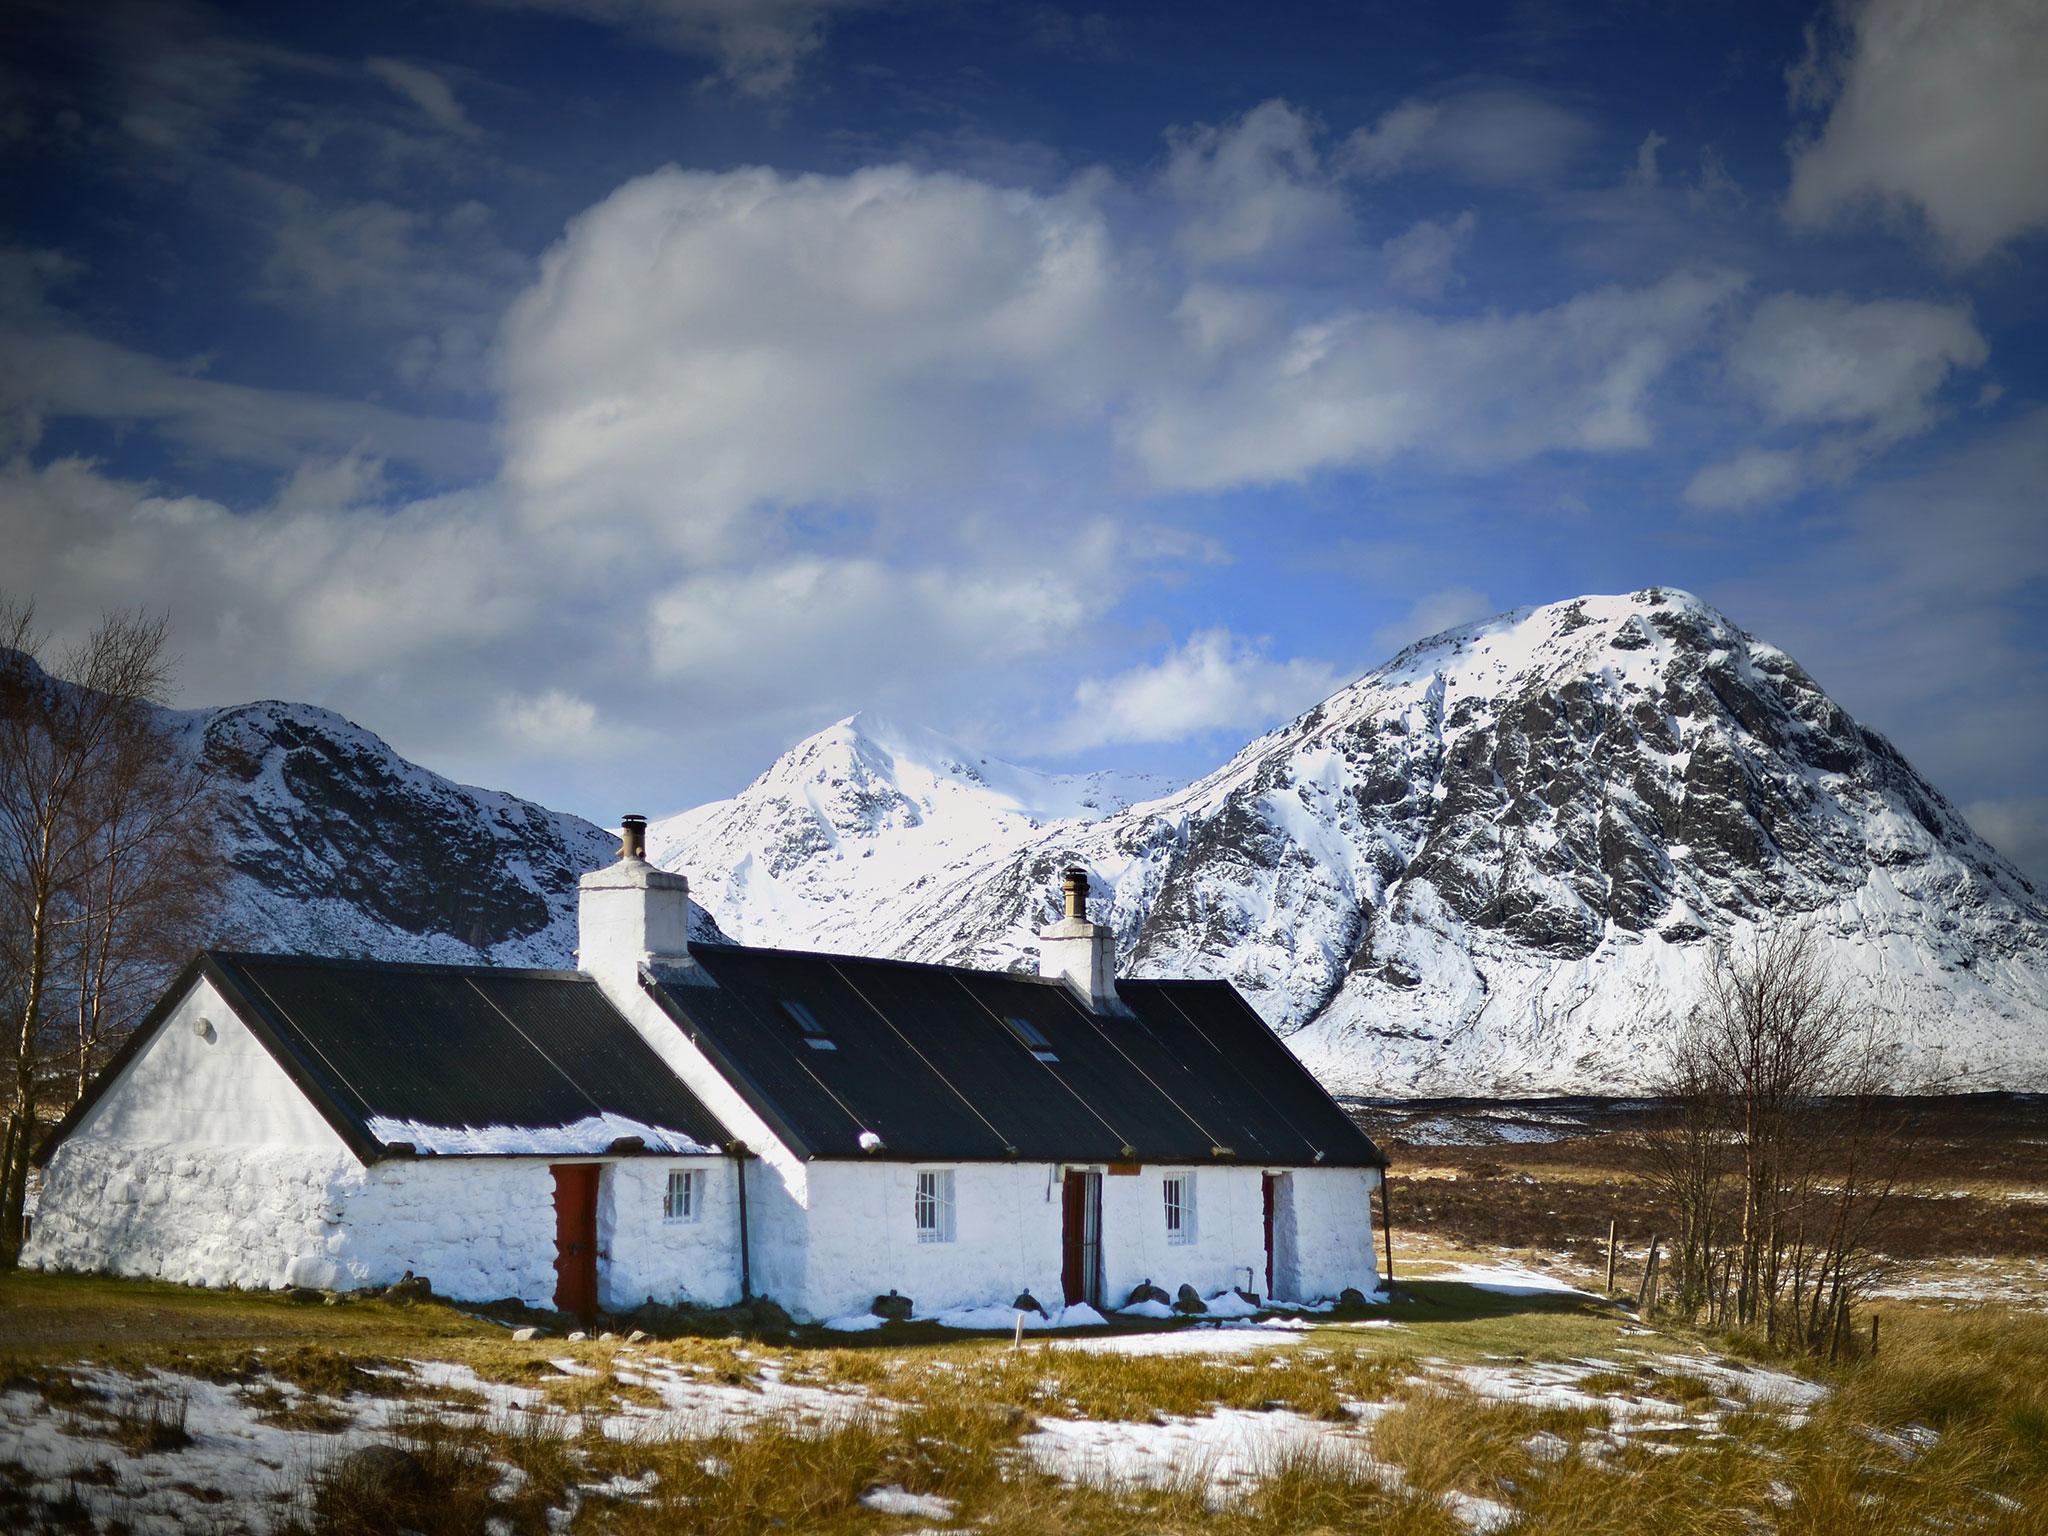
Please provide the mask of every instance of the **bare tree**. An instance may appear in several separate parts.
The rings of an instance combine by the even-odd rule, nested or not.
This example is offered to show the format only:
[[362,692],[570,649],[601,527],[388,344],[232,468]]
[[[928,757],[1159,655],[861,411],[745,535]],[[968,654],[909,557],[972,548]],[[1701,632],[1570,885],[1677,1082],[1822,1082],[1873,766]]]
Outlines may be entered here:
[[1661,1094],[1668,1102],[1668,1119],[1646,1137],[1648,1181],[1673,1218],[1674,1237],[1667,1255],[1670,1304],[1686,1316],[1696,1315],[1713,1300],[1719,1255],[1726,1242],[1728,1203],[1722,1193],[1730,1176],[1733,1147],[1726,1131],[1728,1107],[1718,1067],[1698,1032],[1688,1031],[1676,1041]]
[[1908,1115],[1890,1095],[1899,1085],[1901,1058],[1871,1017],[1856,1007],[1831,972],[1814,933],[1788,925],[1716,965],[1703,999],[1680,1032],[1662,1088],[1672,1118],[1649,1136],[1649,1181],[1677,1226],[1672,1304],[1683,1315],[1761,1329],[1771,1341],[1814,1352],[1836,1348],[1852,1303],[1872,1278],[1879,1223],[1905,1166],[1910,1143]]
[[0,1142],[0,1264],[13,1264],[20,1249],[29,1164],[44,1108],[70,1103],[173,966],[207,937],[218,910],[219,885],[210,807],[202,774],[171,739],[154,706],[167,695],[170,673],[164,620],[140,614],[109,616],[49,674],[40,665],[41,642],[31,606],[0,602],[0,991],[12,1022],[5,1041],[5,1137]]

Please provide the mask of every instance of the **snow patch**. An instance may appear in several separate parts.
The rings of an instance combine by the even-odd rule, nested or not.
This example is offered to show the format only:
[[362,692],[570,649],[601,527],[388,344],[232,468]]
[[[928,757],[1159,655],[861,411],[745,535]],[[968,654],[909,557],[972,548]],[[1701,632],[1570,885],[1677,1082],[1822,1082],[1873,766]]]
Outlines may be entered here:
[[386,1147],[408,1142],[423,1154],[451,1156],[599,1155],[622,1139],[639,1139],[649,1152],[688,1156],[713,1156],[719,1151],[682,1133],[606,1112],[556,1126],[445,1126],[375,1115],[366,1122],[370,1136]]

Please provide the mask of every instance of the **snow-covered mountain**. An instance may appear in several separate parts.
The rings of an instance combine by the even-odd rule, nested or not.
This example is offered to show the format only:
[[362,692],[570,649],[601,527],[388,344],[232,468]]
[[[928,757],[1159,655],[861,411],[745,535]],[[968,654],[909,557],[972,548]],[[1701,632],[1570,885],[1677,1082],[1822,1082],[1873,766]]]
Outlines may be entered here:
[[937,892],[946,891],[1058,825],[1099,820],[1170,788],[1166,781],[1139,775],[1053,775],[1001,761],[931,731],[892,722],[864,712],[838,722],[795,746],[739,795],[650,823],[649,859],[689,875],[695,901],[721,915],[720,925],[736,942],[866,953],[898,953],[897,934]]
[[306,705],[267,701],[224,709],[184,712],[175,717],[188,750],[205,761],[219,790],[222,847],[231,869],[227,910],[230,936],[264,949],[416,961],[551,966],[573,963],[576,879],[616,855],[617,837],[589,822],[504,793],[460,785],[407,761],[380,738],[330,711]]
[[[228,868],[220,943],[267,950],[428,962],[560,966],[574,963],[576,878],[616,855],[616,836],[586,821],[501,792],[462,786],[408,761],[377,736],[330,711],[304,704],[264,701],[226,708],[158,711],[160,722],[182,750],[204,764],[214,786],[219,846]],[[33,659],[7,650],[0,663],[41,673]],[[717,933],[707,916],[702,932]]]
[[1689,595],[1669,588],[1521,610],[1421,642],[1184,790],[1121,806],[1133,788],[1032,775],[922,734],[849,720],[799,745],[738,797],[659,823],[651,852],[681,870],[726,930],[745,940],[997,966],[1029,964],[1035,929],[1053,917],[1059,867],[1086,865],[1129,972],[1230,978],[1333,1089],[1363,1093],[1629,1090],[1693,999],[1718,947],[1786,918],[1814,925],[1846,980],[1905,1029],[1920,1063],[1988,1085],[2048,1089],[2048,905],[1882,737],[1851,720],[1792,659]]
[[[1794,661],[1691,596],[1667,588],[1521,610],[1425,640],[1185,788],[1111,775],[1055,776],[1002,762],[930,732],[856,714],[799,744],[738,795],[653,824],[650,854],[690,877],[707,937],[990,966],[1030,966],[1065,864],[1087,866],[1127,973],[1232,979],[1331,1087],[1360,1094],[1632,1090],[1723,945],[1789,918],[1815,927],[1844,977],[1904,1029],[1922,1063],[1986,1086],[2048,1090],[2048,902],[1879,736],[1850,719]],[[614,856],[613,835],[583,819],[433,775],[339,715],[302,705],[268,702],[171,717],[221,785],[233,939],[268,949],[552,966],[573,963],[575,878]]]

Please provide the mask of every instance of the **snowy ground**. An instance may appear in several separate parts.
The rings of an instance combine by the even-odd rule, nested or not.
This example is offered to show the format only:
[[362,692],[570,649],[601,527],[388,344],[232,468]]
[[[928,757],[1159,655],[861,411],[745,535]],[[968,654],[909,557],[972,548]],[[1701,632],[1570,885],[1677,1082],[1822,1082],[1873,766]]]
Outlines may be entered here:
[[[488,1380],[463,1364],[417,1359],[390,1368],[391,1394],[322,1398],[261,1376],[258,1385],[216,1382],[157,1371],[134,1377],[87,1365],[66,1372],[83,1391],[70,1406],[56,1407],[33,1382],[10,1380],[0,1391],[0,1463],[12,1463],[18,1484],[47,1502],[74,1496],[103,1528],[117,1520],[136,1533],[272,1528],[294,1510],[296,1493],[317,1466],[389,1436],[395,1423],[425,1413],[503,1428],[542,1419],[571,1437],[592,1428],[611,1441],[648,1443],[702,1438],[773,1420],[824,1430],[899,1405],[862,1387],[816,1387],[784,1379],[802,1352],[741,1350],[742,1373],[622,1345],[608,1356],[610,1374],[650,1401],[613,1403],[586,1418],[554,1404],[543,1387]],[[1825,1391],[1795,1376],[1704,1355],[1663,1355],[1647,1330],[1624,1329],[1601,1357],[1555,1362],[1421,1358],[1405,1385],[1538,1406],[1601,1408],[1609,1420],[1588,1445],[1596,1455],[1647,1435],[1714,1434],[1725,1415],[1738,1409],[1771,1414],[1796,1425]],[[1284,1408],[1156,1416],[1149,1424],[1064,1416],[1045,1408],[1010,1455],[1068,1482],[1134,1488],[1206,1485],[1218,1502],[1304,1449],[1347,1460],[1394,1488],[1401,1471],[1372,1455],[1371,1426],[1396,1403],[1347,1398],[1339,1421],[1311,1418]],[[1316,1319],[1227,1317],[1153,1332],[1047,1340],[1058,1350],[1214,1358],[1218,1370],[1242,1371],[1323,1358],[1374,1335],[1360,1329],[1412,1329],[1399,1316],[1354,1320],[1330,1328]],[[154,1404],[180,1408],[189,1445],[131,1454],[109,1438],[115,1417]],[[1564,1283],[1534,1271],[1466,1265],[1454,1279],[1497,1296],[1570,1295]],[[872,1508],[945,1525],[946,1502],[878,1487],[862,1500]],[[1489,1532],[1509,1518],[1503,1506],[1466,1494],[1445,1494],[1446,1506],[1473,1531]],[[563,1351],[548,1361],[557,1379],[597,1376],[588,1360]],[[325,1433],[278,1422],[281,1396],[285,1421],[317,1408],[339,1427]],[[586,1485],[570,1497],[633,1498],[637,1490],[613,1480]],[[1659,1384],[1683,1380],[1688,1390],[1674,1394]]]
[[1956,1257],[1937,1261],[1897,1264],[1873,1292],[1878,1297],[1964,1307],[1991,1302],[2048,1311],[2048,1258],[2007,1258]]

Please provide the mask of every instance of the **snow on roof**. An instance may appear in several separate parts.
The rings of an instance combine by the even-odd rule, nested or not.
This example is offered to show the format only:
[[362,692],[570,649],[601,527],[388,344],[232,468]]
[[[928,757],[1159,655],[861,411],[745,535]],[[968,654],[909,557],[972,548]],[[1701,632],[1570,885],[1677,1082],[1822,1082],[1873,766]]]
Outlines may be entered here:
[[604,1112],[557,1126],[446,1126],[381,1116],[369,1117],[365,1129],[386,1148],[408,1143],[422,1154],[453,1156],[501,1155],[598,1155],[622,1140],[637,1139],[648,1152],[692,1156],[717,1155],[719,1148],[698,1141],[681,1132],[648,1124],[619,1115]]

